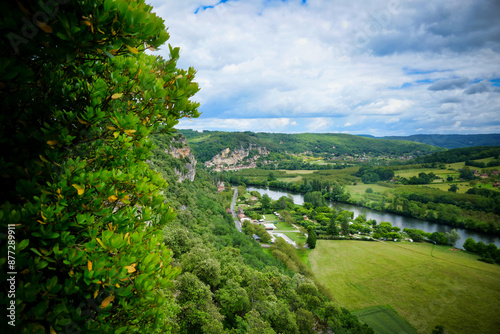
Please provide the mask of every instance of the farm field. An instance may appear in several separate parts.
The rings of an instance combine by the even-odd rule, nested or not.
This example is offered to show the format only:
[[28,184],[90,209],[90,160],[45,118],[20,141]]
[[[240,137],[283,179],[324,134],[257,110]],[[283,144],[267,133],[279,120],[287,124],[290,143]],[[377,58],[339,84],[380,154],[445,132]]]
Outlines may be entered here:
[[285,172],[287,174],[311,174],[315,172],[315,170],[278,170]]
[[458,175],[458,168],[456,171],[452,170],[445,169],[431,168],[419,168],[415,169],[399,170],[394,171],[395,175],[396,175],[401,177],[410,178],[414,176],[418,177],[419,173],[425,173],[427,174],[431,172],[435,174],[445,178],[450,175]]
[[311,267],[318,281],[328,288],[336,298],[339,304],[351,310],[360,310],[370,307],[385,305],[390,306],[416,329],[418,333],[430,333],[436,325],[443,325],[449,333],[500,333],[500,266],[477,261],[477,256],[461,251],[454,251],[446,246],[434,246],[429,244],[318,240],[317,246],[309,255]]
[[[458,187],[458,193],[464,193],[468,190],[474,187],[469,186],[469,182],[444,182],[446,183],[440,182],[433,182],[433,183],[422,185],[418,185],[418,186],[435,188],[444,191],[448,191],[448,190],[452,184],[456,184]],[[486,187],[483,184],[482,187]],[[493,188],[492,185],[491,188]]]
[[382,186],[375,184],[367,184],[359,183],[355,185],[348,185],[344,187],[349,191],[349,192],[354,193],[361,195],[365,193],[366,193],[366,189],[370,188],[375,192],[383,193],[391,188]]
[[368,324],[374,330],[376,334],[401,334],[399,333],[412,334],[417,332],[410,325],[391,308],[382,306],[378,306],[376,307],[372,307],[354,312],[355,315],[362,321]]
[[297,182],[302,181],[303,177],[299,175],[299,176],[283,178],[279,178],[277,179],[278,181],[287,182]]

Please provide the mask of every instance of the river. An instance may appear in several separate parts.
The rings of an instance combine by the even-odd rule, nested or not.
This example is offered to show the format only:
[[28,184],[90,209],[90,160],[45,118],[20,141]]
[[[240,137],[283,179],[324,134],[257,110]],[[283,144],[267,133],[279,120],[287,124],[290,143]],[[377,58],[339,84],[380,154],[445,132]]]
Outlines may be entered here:
[[[393,226],[397,226],[402,229],[405,228],[420,229],[426,232],[449,232],[454,228],[450,226],[438,224],[431,222],[403,216],[391,213],[381,212],[359,206],[348,204],[328,201],[330,205],[338,210],[345,210],[354,212],[354,219],[359,215],[366,215],[366,219],[375,219],[378,223],[383,222],[390,222]],[[477,242],[482,241],[487,244],[493,243],[500,247],[500,238],[482,233],[471,231],[461,228],[455,228],[461,237],[456,243],[456,247],[463,248],[463,244],[467,238],[471,237]],[[256,190],[262,194],[266,194],[275,201],[283,196],[291,195],[295,204],[303,205],[305,196],[301,193],[294,193],[283,190],[251,186],[247,186],[247,191],[251,191]]]

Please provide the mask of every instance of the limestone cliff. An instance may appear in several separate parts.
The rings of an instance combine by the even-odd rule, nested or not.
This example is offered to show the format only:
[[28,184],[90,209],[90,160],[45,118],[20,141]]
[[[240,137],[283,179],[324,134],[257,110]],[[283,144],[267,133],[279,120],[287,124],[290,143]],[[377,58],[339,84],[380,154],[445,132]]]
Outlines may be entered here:
[[[258,158],[262,156],[267,156],[269,152],[266,147],[257,147],[252,144],[250,144],[248,148],[241,147],[233,151],[229,148],[224,149],[210,160],[203,164],[208,168],[212,168],[217,171],[228,170],[237,170],[247,168],[256,168],[255,163]],[[252,151],[252,155],[250,156],[251,151]]]
[[188,179],[193,182],[196,174],[196,167],[197,161],[192,152],[190,147],[188,146],[186,138],[182,136],[179,136],[171,140],[170,147],[165,151],[170,154],[175,158],[186,164],[181,169],[177,168],[174,168],[175,173],[179,176],[178,182],[182,182],[184,180]]

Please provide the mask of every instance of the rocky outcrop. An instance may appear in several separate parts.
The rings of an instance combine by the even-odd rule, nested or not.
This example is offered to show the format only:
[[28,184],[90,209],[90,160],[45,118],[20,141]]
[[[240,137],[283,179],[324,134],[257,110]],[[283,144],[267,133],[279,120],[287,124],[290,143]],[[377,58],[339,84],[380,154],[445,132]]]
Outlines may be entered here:
[[170,146],[166,151],[172,155],[173,157],[182,161],[186,162],[182,171],[177,168],[174,168],[175,173],[179,176],[178,183],[188,179],[193,182],[196,174],[196,168],[197,161],[194,156],[190,147],[188,146],[186,138],[182,136],[180,136],[173,139]]
[[[248,148],[241,147],[238,149],[231,151],[231,149],[227,148],[221,151],[221,153],[215,156],[210,160],[203,164],[208,168],[212,168],[216,171],[229,170],[237,170],[247,168],[255,168],[256,160],[262,156],[267,156],[269,152],[266,147],[257,147],[252,144],[250,144]],[[253,154],[253,156],[249,157],[251,150],[256,150],[259,154]]]

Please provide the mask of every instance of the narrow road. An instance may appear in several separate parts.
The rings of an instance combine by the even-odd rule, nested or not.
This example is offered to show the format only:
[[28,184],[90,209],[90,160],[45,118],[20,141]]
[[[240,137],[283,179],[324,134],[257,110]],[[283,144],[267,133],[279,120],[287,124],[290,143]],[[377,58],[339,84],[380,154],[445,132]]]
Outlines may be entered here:
[[234,221],[236,227],[239,232],[242,232],[241,224],[236,214],[235,209],[235,205],[236,199],[238,195],[238,188],[234,188],[235,192],[234,193],[233,199],[231,205],[231,210]]

